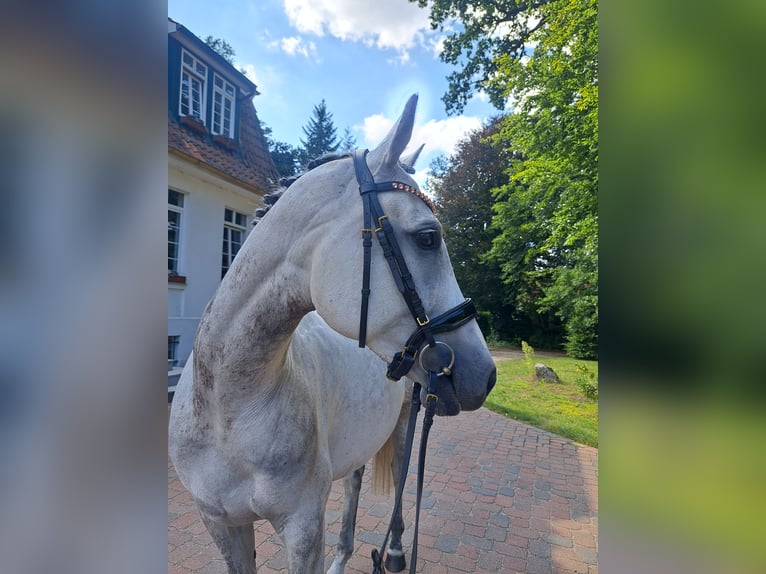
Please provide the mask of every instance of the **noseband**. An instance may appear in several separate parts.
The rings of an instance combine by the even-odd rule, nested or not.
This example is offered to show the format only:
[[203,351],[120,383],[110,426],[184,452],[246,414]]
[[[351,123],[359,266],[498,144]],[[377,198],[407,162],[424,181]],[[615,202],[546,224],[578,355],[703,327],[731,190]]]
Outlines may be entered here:
[[[477,312],[470,298],[434,318],[429,318],[425,311],[387,215],[383,211],[378,198],[378,192],[405,191],[412,193],[424,201],[433,210],[433,205],[416,187],[397,181],[375,182],[366,162],[367,150],[357,149],[351,154],[364,210],[364,223],[362,231],[364,258],[359,336],[359,347],[365,347],[370,289],[370,276],[372,233],[376,234],[395,281],[417,325],[416,329],[404,345],[402,352],[396,353],[388,367],[386,375],[389,379],[398,380],[409,372],[419,352],[421,366],[430,373],[437,372],[439,376],[450,376],[455,353],[447,344],[434,339],[434,334],[455,330],[476,316]],[[435,370],[423,364],[423,357],[427,349],[437,351],[438,346],[446,347],[451,357],[446,364]]]

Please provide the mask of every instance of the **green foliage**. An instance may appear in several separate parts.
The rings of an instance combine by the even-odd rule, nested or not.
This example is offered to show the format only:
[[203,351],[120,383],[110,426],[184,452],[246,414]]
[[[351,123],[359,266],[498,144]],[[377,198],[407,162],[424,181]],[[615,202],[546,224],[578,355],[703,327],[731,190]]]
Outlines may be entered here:
[[331,152],[336,152],[341,144],[337,136],[337,131],[333,123],[332,114],[328,111],[325,100],[323,98],[320,103],[313,108],[312,116],[309,120],[308,124],[302,128],[307,140],[300,139],[301,145],[298,152],[300,162],[304,167],[312,160]]
[[204,40],[207,45],[226,60],[228,63],[233,64],[235,56],[235,52],[231,45],[226,42],[225,40],[208,35]]
[[502,283],[500,264],[485,257],[499,229],[492,227],[493,209],[492,189],[506,184],[509,180],[506,171],[513,155],[504,147],[491,138],[499,132],[502,118],[498,117],[490,120],[479,129],[469,134],[457,145],[456,152],[449,158],[441,156],[433,161],[427,185],[435,200],[444,232],[444,239],[449,251],[456,277],[464,293],[473,299],[479,310],[488,312],[488,324],[483,333],[495,340],[504,340],[518,346],[523,337],[545,348],[556,348],[561,338],[561,327],[552,312],[542,314],[533,308],[522,308],[516,303],[514,293]]
[[[488,95],[492,103],[499,109],[504,109],[507,94],[504,84],[492,82],[492,78],[501,72],[502,55],[518,62],[527,51],[536,31],[545,25],[545,18],[538,19],[542,8],[552,0],[496,0],[492,2],[482,2],[479,7],[465,0],[409,0],[417,3],[421,8],[430,7],[431,28],[446,33],[441,56],[441,61],[459,68],[448,75],[448,93],[442,98],[449,113],[460,113],[473,94],[482,91]],[[454,26],[455,21],[461,22],[462,26]]]
[[353,151],[357,147],[357,143],[355,138],[351,132],[350,128],[347,126],[344,130],[343,136],[340,143],[338,147],[339,151],[342,153]]
[[586,397],[593,400],[598,400],[598,387],[596,375],[593,371],[591,371],[585,363],[577,363],[575,366],[579,375],[574,380],[575,383]]
[[[597,199],[598,177],[598,29],[596,0],[499,0],[481,5],[481,10],[462,0],[416,0],[421,7],[430,4],[431,26],[447,33],[442,60],[459,68],[449,76],[449,91],[443,98],[449,112],[461,111],[474,92],[484,91],[499,109],[513,101],[513,112],[504,116],[491,140],[508,160],[503,171],[506,180],[493,186],[492,245],[483,260],[495,266],[504,284],[504,299],[525,317],[555,317],[563,325],[566,351],[576,358],[597,357],[598,304],[598,222]],[[454,19],[463,24],[455,28]]]
[[296,174],[299,167],[298,154],[298,150],[289,144],[284,142],[277,141],[269,142],[269,150],[273,161],[281,177],[289,177]]
[[284,142],[274,140],[272,136],[272,129],[261,120],[260,125],[266,139],[271,157],[275,165],[280,177],[290,177],[297,173],[299,166],[299,157],[298,150],[289,144]]
[[522,341],[521,345],[521,349],[523,353],[525,358],[525,362],[528,374],[531,380],[535,380],[535,365],[534,348],[527,343],[526,341]]
[[471,133],[462,141],[458,143],[456,153],[448,159],[441,155],[432,162],[427,186],[434,198],[454,271],[464,293],[473,299],[478,308],[496,314],[502,311],[502,288],[496,264],[481,261],[481,255],[489,249],[496,232],[490,229],[493,214],[491,189],[507,181],[503,172],[507,163],[501,148],[492,144],[487,138],[497,132],[498,127],[496,118],[480,129]]

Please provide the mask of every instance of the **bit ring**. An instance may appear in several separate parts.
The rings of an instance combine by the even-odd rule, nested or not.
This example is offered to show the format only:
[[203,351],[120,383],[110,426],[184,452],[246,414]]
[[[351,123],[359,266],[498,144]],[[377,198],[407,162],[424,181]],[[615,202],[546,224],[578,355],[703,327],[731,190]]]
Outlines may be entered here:
[[[453,349],[447,344],[441,341],[435,341],[435,345],[441,345],[447,348],[450,353],[450,359],[449,363],[446,367],[442,367],[441,372],[436,376],[448,376],[451,374],[455,359],[455,354]],[[428,344],[418,353],[418,358],[420,367],[427,372],[432,372],[423,365],[423,357],[427,350],[435,348]]]

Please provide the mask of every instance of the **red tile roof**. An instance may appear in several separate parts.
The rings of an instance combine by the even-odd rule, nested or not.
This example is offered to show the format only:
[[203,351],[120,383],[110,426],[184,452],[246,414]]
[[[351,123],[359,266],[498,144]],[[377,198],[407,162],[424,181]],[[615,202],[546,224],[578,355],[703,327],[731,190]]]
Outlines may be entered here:
[[261,129],[257,114],[252,102],[241,102],[240,114],[239,141],[233,150],[228,149],[224,145],[214,142],[209,133],[202,134],[178,123],[171,115],[168,121],[168,146],[170,150],[197,161],[215,173],[232,179],[244,187],[258,193],[267,193],[273,190],[278,179],[279,175],[268,151],[268,145]]

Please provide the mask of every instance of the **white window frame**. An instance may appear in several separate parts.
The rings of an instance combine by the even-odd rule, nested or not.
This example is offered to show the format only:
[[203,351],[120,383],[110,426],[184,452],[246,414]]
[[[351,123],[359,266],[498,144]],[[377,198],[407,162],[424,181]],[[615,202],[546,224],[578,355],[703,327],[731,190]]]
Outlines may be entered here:
[[[181,205],[177,205],[170,202],[170,196],[168,199],[168,213],[173,212],[178,214],[178,220],[175,247],[175,257],[171,258],[175,260],[175,269],[168,268],[168,272],[172,271],[179,275],[183,275],[180,271],[181,249],[181,234],[183,226],[183,214],[186,195],[179,191],[168,187],[168,197],[171,192],[177,193],[181,198]],[[168,223],[168,231],[170,231],[170,220]],[[171,243],[170,238],[168,238],[168,246]],[[168,260],[170,261],[171,257],[168,253]]]
[[[239,250],[244,243],[247,235],[247,215],[227,206],[224,211],[224,221],[223,234],[222,255],[221,278],[223,278],[230,267]],[[236,251],[232,250],[232,232],[241,232],[241,240]],[[230,218],[228,212],[232,213]]]
[[[225,79],[220,74],[214,72],[213,89],[212,115],[211,122],[211,133],[218,134],[233,139],[234,137],[234,127],[236,92],[236,87]],[[215,110],[217,105],[221,107],[220,111]],[[226,109],[227,103],[229,107],[228,112]],[[228,127],[225,125],[228,121]]]
[[[206,100],[207,86],[208,66],[182,47],[181,58],[180,91],[179,92],[179,115],[193,117],[207,125],[206,118]],[[195,113],[193,97],[193,81],[199,82],[199,107],[198,114]],[[189,95],[189,100],[188,104],[184,103],[184,84],[185,78],[188,83]],[[189,109],[184,113],[184,105]],[[187,63],[187,58],[191,61]]]

